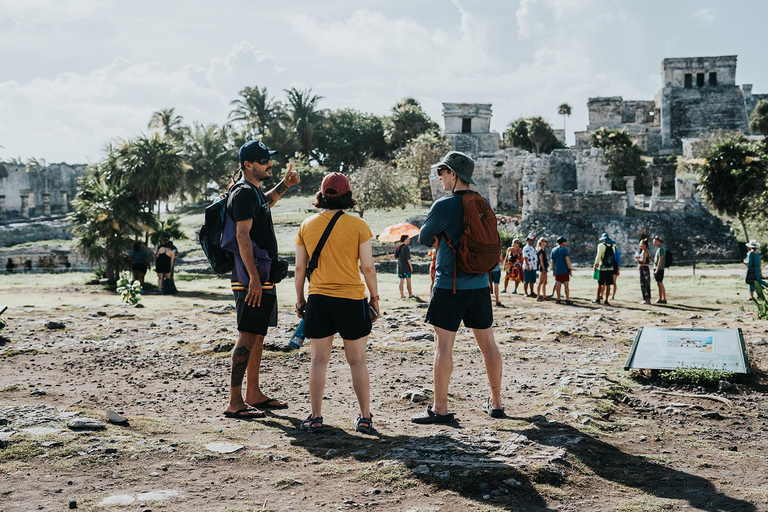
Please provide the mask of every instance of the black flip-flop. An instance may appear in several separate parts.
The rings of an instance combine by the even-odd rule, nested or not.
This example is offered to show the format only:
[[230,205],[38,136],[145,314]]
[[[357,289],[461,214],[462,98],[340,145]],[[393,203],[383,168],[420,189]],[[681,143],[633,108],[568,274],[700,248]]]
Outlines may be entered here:
[[491,403],[489,398],[486,403],[483,404],[482,409],[485,412],[492,418],[507,418],[503,407],[499,409],[496,409],[492,407]]
[[245,420],[265,418],[266,414],[262,411],[256,410],[249,407],[245,407],[235,412],[226,411],[223,413],[225,417],[235,419],[241,419]]
[[279,402],[279,400],[271,398],[267,398],[266,400],[251,405],[251,407],[258,409],[267,410],[282,409],[286,409],[289,407],[287,403],[284,403],[276,405],[269,405],[273,402]]

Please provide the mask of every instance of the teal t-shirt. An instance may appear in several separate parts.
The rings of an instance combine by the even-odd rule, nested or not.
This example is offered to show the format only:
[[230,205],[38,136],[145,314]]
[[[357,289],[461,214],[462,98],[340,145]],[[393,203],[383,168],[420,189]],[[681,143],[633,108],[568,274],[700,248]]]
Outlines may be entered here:
[[662,245],[660,246],[659,246],[656,252],[654,259],[654,268],[657,269],[659,268],[659,264],[660,258],[662,258],[666,259],[666,248]]

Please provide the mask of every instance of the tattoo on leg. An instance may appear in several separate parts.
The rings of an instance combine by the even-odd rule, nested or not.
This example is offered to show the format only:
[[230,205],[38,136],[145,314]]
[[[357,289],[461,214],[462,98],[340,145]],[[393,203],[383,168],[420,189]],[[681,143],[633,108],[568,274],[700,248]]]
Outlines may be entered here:
[[234,350],[232,357],[231,384],[232,387],[240,387],[242,384],[251,352],[246,347],[242,346]]

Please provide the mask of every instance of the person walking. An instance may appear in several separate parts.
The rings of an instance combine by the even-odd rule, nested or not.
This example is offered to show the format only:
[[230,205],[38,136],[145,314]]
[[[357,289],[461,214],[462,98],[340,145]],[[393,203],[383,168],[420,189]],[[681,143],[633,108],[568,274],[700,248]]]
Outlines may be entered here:
[[612,300],[614,300],[616,295],[617,289],[617,279],[620,274],[621,262],[621,253],[619,249],[618,245],[614,245],[614,254],[615,262],[613,278]]
[[[343,341],[345,356],[350,368],[352,384],[360,409],[355,424],[356,432],[371,433],[373,426],[370,405],[370,382],[366,359],[367,343],[372,324],[379,315],[379,296],[376,273],[372,255],[372,233],[367,223],[361,218],[343,213],[355,206],[348,178],[341,173],[333,172],[325,176],[313,205],[323,211],[303,220],[296,238],[296,259],[295,282],[297,315],[306,320],[305,333],[311,344],[311,358],[309,374],[310,414],[299,427],[312,433],[323,428],[322,406],[326,383],[327,368],[330,360],[334,335],[339,334]],[[312,260],[327,229],[330,229],[310,277],[308,297],[305,301],[304,283],[311,254]],[[370,297],[366,298],[366,286]],[[361,269],[364,281],[360,277]]]
[[666,248],[663,244],[663,240],[657,235],[653,239],[653,243],[656,248],[656,252],[654,258],[654,278],[657,284],[659,297],[656,301],[657,304],[666,304],[667,300],[665,286],[663,282],[664,278],[664,273],[667,255],[666,254]]
[[650,266],[651,260],[648,248],[648,242],[647,238],[644,238],[640,241],[638,250],[635,254],[635,259],[638,263],[641,291],[643,300],[640,304],[651,304],[651,275]]
[[537,278],[538,262],[538,256],[534,244],[536,237],[530,234],[526,240],[526,245],[522,251],[523,274],[524,288],[524,295],[533,298],[537,296],[534,292],[534,287]]
[[133,244],[129,256],[131,263],[132,276],[134,281],[138,280],[142,287],[143,288],[147,271],[151,262],[151,256],[143,242],[137,240]]
[[504,261],[505,275],[504,287],[501,293],[507,293],[507,290],[510,279],[514,282],[514,290],[510,293],[517,294],[519,285],[522,281],[522,262],[521,264],[522,255],[521,244],[519,240],[515,239],[512,244],[507,250]]
[[548,256],[546,251],[548,243],[546,238],[542,237],[538,241],[536,249],[538,267],[540,270],[539,282],[537,286],[537,301],[544,301],[546,298],[546,289],[549,264]]
[[[483,411],[495,419],[505,417],[501,396],[502,370],[502,359],[493,334],[493,311],[488,287],[489,281],[487,274],[467,274],[458,269],[453,251],[448,243],[440,243],[438,247],[435,287],[427,310],[426,322],[433,325],[435,331],[434,382],[434,404],[427,407],[426,411],[412,417],[412,422],[420,424],[449,423],[454,420],[454,414],[448,410],[448,389],[453,367],[452,353],[457,331],[462,321],[470,329],[482,354],[490,389],[490,397],[482,406]],[[437,237],[447,237],[453,247],[458,247],[463,231],[464,214],[463,195],[473,193],[469,186],[476,183],[473,178],[474,161],[462,152],[451,151],[434,167],[445,191],[449,194],[434,202],[420,231],[419,243],[430,247]]]
[[567,247],[567,240],[561,236],[556,239],[557,247],[553,248],[550,255],[552,262],[553,272],[555,279],[556,304],[562,304],[561,297],[561,288],[564,288],[565,298],[565,304],[570,305],[574,303],[570,300],[569,289],[569,283],[572,272],[572,267]]
[[404,290],[404,282],[407,284],[408,298],[414,298],[412,290],[412,274],[413,270],[411,258],[411,253],[408,244],[409,236],[405,234],[401,236],[400,241],[395,251],[394,255],[397,260],[397,270],[399,281],[399,290],[401,299],[405,299]]
[[[266,416],[262,409],[286,409],[288,403],[268,397],[260,390],[259,375],[264,339],[270,326],[277,326],[277,299],[275,282],[278,278],[271,276],[262,284],[254,254],[253,244],[266,251],[274,266],[278,259],[278,247],[271,215],[271,209],[289,188],[300,182],[300,175],[289,166],[284,178],[273,188],[265,194],[260,187],[262,181],[273,176],[273,162],[270,157],[278,151],[269,150],[262,141],[251,140],[242,145],[238,154],[241,179],[232,185],[227,201],[227,215],[235,224],[238,251],[244,266],[244,275],[238,275],[237,267],[233,270],[231,286],[235,300],[238,337],[232,355],[229,403],[223,414],[227,417],[241,419],[252,419]],[[242,395],[242,383],[247,370],[248,375],[245,400]]]
[[176,253],[172,247],[169,237],[165,236],[163,240],[163,244],[159,246],[155,256],[155,268],[158,278],[158,291],[162,292],[163,288],[163,284],[166,279],[171,279],[171,276]]
[[613,280],[615,263],[614,248],[614,243],[607,233],[602,233],[597,248],[597,252],[593,268],[599,271],[598,278],[598,286],[596,299],[590,302],[599,304],[605,294],[604,305],[610,305],[608,301],[610,294],[610,290]]
[[765,288],[768,284],[762,279],[761,256],[759,250],[760,244],[754,239],[747,243],[746,245],[749,250],[746,260],[744,262],[747,267],[747,272],[745,282],[749,285],[750,299],[748,300],[755,300],[754,293],[756,288],[755,283],[757,282],[761,287]]

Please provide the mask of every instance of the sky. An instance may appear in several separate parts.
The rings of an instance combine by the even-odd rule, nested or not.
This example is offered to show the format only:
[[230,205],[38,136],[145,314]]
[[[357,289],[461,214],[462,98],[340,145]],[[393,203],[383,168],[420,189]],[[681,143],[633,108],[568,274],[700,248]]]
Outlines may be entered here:
[[622,96],[626,99],[652,99],[660,87],[660,62],[667,57],[738,55],[737,84],[753,83],[755,93],[768,93],[768,68],[764,54],[768,40],[763,21],[768,18],[768,2],[761,0],[698,1],[678,0],[406,0],[364,1],[340,0],[271,2],[235,0],[220,2],[196,0],[0,0],[0,160],[34,157],[48,162],[89,163],[99,160],[107,143],[144,134],[151,114],[158,109],[174,107],[187,123],[224,124],[238,91],[247,86],[265,87],[277,99],[284,99],[284,88],[309,87],[324,98],[319,107],[330,109],[350,108],[385,116],[400,98],[414,96],[442,127],[442,102],[493,103],[492,129],[502,132],[509,122],[521,116],[542,115],[556,128],[564,127],[556,107],[567,101],[574,109],[567,123],[568,141],[587,125],[587,99],[596,96]]

